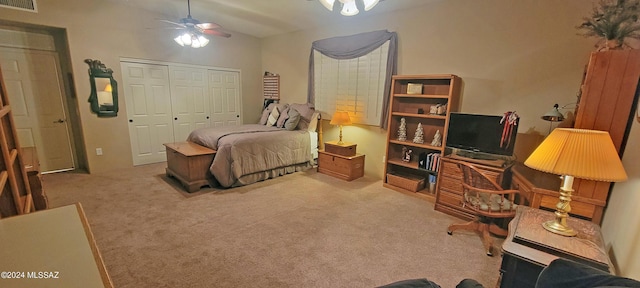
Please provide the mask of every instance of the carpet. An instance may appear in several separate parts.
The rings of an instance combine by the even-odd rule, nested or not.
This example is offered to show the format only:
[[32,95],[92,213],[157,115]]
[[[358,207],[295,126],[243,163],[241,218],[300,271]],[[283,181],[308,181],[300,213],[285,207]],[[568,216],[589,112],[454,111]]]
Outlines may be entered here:
[[[427,278],[444,287],[453,287],[464,278],[476,279],[486,287],[494,287],[499,275],[500,256],[489,257],[484,254],[482,243],[476,233],[461,231],[451,236],[446,233],[447,225],[465,221],[434,210],[433,204],[383,187],[381,181],[367,176],[348,182],[309,170],[291,174],[246,186],[218,191],[204,189],[196,194],[185,195],[177,189],[176,182],[163,180],[165,162],[98,174],[88,174],[69,172],[43,175],[43,182],[53,208],[81,201],[109,274],[116,287],[374,287],[406,279]],[[502,240],[496,239],[496,247],[500,247]]]

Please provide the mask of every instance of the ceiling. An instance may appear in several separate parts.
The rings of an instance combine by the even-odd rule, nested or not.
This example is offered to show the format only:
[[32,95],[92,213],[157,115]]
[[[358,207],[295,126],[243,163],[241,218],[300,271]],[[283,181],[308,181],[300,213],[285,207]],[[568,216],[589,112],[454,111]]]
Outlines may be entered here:
[[[222,26],[226,31],[237,32],[261,38],[320,26],[332,23],[350,20],[354,18],[360,18],[391,11],[408,9],[429,4],[437,0],[381,0],[378,5],[369,11],[361,11],[358,15],[349,17],[340,15],[338,9],[329,12],[318,0],[191,0],[191,16],[203,22],[213,22]],[[141,8],[166,16],[167,20],[177,21],[187,16],[187,0],[110,0]]]

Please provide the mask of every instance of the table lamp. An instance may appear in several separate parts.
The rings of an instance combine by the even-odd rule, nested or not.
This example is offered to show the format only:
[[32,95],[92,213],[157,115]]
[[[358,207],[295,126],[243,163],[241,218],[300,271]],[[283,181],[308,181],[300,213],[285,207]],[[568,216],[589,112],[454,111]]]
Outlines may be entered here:
[[352,123],[350,118],[348,112],[342,111],[336,111],[333,115],[333,116],[330,122],[330,125],[339,125],[340,132],[339,133],[339,140],[337,144],[341,145],[345,143],[342,140],[342,126],[345,125],[351,125]]
[[543,223],[543,227],[548,231],[565,236],[574,236],[578,233],[567,225],[568,214],[571,210],[570,204],[574,177],[582,179],[609,182],[618,182],[627,180],[627,175],[621,162],[618,153],[608,132],[583,129],[557,128],[537,147],[524,163],[527,167],[553,174],[562,175],[563,181],[559,193],[559,201],[556,205],[555,219]]

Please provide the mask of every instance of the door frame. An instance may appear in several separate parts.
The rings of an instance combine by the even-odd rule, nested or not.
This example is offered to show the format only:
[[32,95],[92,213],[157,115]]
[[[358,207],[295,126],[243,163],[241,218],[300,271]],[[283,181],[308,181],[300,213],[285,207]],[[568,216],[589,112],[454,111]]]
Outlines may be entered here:
[[[52,52],[56,55],[60,71],[59,83],[62,88],[62,103],[67,120],[67,130],[72,153],[73,167],[71,170],[83,170],[88,173],[88,164],[86,154],[86,149],[84,149],[84,138],[81,125],[80,116],[77,112],[78,102],[77,96],[75,92],[74,79],[68,46],[67,35],[65,29],[47,26],[40,26],[36,28],[32,26],[28,26],[23,23],[0,20],[0,29],[22,33],[32,33],[48,35],[52,37],[55,44],[55,49],[45,49],[28,45],[2,45],[2,47],[30,50],[39,50]],[[68,169],[57,171],[42,171],[43,174],[65,171],[70,171]]]

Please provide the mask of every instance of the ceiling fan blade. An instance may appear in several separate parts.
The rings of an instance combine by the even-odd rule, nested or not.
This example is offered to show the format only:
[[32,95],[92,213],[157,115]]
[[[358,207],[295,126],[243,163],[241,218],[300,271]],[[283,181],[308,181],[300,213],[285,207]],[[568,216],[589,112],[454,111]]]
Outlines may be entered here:
[[205,34],[211,35],[224,37],[227,38],[231,37],[231,34],[215,30],[210,30],[210,29],[208,30],[203,30],[202,32]]
[[201,23],[194,25],[204,30],[209,29],[214,29],[221,28],[221,26],[215,23]]
[[179,26],[183,28],[187,28],[185,27],[187,26],[182,23],[179,23],[167,20],[160,19],[162,20],[158,20],[160,21],[171,24]]

